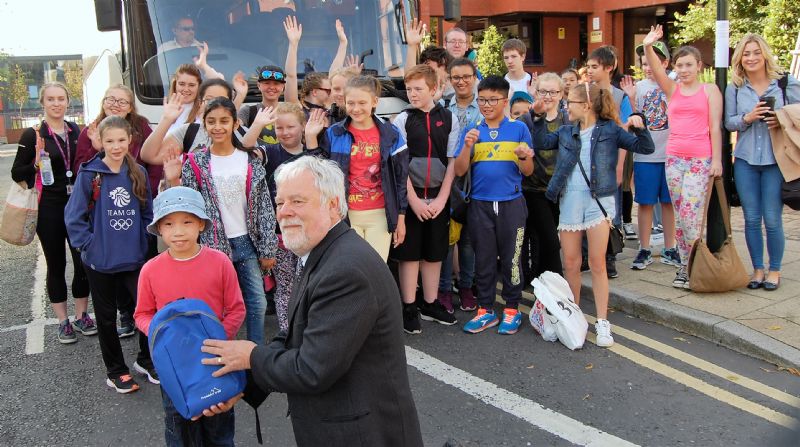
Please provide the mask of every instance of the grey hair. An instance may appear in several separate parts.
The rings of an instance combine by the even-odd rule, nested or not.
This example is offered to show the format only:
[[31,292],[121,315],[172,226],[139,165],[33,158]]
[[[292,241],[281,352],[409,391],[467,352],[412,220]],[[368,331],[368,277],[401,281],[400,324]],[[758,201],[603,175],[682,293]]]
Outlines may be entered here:
[[345,193],[345,181],[343,172],[335,162],[313,156],[301,156],[297,160],[280,165],[274,175],[276,186],[279,185],[285,181],[296,177],[306,170],[314,176],[314,186],[319,190],[321,195],[320,199],[322,203],[327,203],[334,198],[338,198],[339,210],[340,218],[345,218],[348,212],[347,199]]

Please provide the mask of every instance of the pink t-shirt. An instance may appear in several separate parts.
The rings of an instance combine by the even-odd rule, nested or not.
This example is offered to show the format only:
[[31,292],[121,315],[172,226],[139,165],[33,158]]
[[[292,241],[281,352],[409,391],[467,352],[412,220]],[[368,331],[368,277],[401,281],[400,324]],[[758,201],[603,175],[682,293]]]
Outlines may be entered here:
[[362,211],[380,209],[385,207],[384,194],[382,188],[380,142],[380,135],[377,125],[363,131],[350,126],[349,130],[353,135],[354,141],[351,147],[350,161],[348,177],[349,187],[348,207],[352,210]]
[[138,283],[138,297],[134,318],[137,326],[144,334],[148,334],[151,321],[156,312],[171,302],[181,298],[199,298],[208,304],[223,324],[228,339],[234,339],[245,317],[246,312],[235,269],[229,258],[223,252],[203,246],[198,256],[187,260],[176,260],[166,251],[146,263],[141,270]]
[[690,96],[682,95],[680,83],[675,89],[668,103],[667,113],[670,131],[666,148],[666,154],[689,158],[708,158],[712,156],[712,151],[709,124],[709,111],[708,95],[704,84],[696,93]]

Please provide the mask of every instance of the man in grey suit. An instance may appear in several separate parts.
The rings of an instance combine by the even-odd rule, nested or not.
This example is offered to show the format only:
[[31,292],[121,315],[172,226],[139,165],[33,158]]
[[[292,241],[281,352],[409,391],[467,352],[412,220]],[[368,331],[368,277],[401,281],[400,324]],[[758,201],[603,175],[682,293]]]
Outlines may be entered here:
[[[289,306],[289,328],[263,347],[245,340],[237,341],[207,340],[202,351],[217,355],[203,363],[223,365],[214,375],[249,369],[245,400],[259,405],[269,391],[286,392],[296,441],[299,446],[422,446],[421,433],[406,369],[400,298],[391,273],[379,255],[342,220],[347,212],[343,173],[333,162],[306,155],[280,167],[275,176],[277,187],[277,215],[285,246],[301,258]],[[206,416],[231,408],[238,397],[205,411]]]

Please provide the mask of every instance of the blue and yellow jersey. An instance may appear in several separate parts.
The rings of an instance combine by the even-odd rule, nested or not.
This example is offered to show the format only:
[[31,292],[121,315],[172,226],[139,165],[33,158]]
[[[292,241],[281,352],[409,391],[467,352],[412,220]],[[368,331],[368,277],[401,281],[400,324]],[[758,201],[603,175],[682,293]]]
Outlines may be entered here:
[[484,201],[506,201],[516,199],[522,195],[522,188],[521,184],[523,176],[518,167],[517,162],[518,158],[513,151],[522,143],[532,148],[532,140],[530,132],[525,124],[505,117],[498,128],[490,128],[483,119],[467,127],[462,131],[455,156],[457,157],[463,147],[466,133],[473,128],[478,129],[480,133],[479,139],[473,148],[471,158],[472,180],[471,198]]

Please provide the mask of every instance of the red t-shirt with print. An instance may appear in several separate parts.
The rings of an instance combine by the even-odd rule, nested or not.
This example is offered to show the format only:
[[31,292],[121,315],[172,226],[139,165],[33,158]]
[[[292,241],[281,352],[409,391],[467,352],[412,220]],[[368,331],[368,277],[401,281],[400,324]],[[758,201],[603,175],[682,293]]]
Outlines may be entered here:
[[374,210],[384,208],[385,205],[381,179],[381,169],[380,136],[378,128],[374,126],[367,130],[357,129],[350,125],[349,130],[355,138],[351,148],[348,178],[349,187],[348,205],[350,209],[358,211]]

